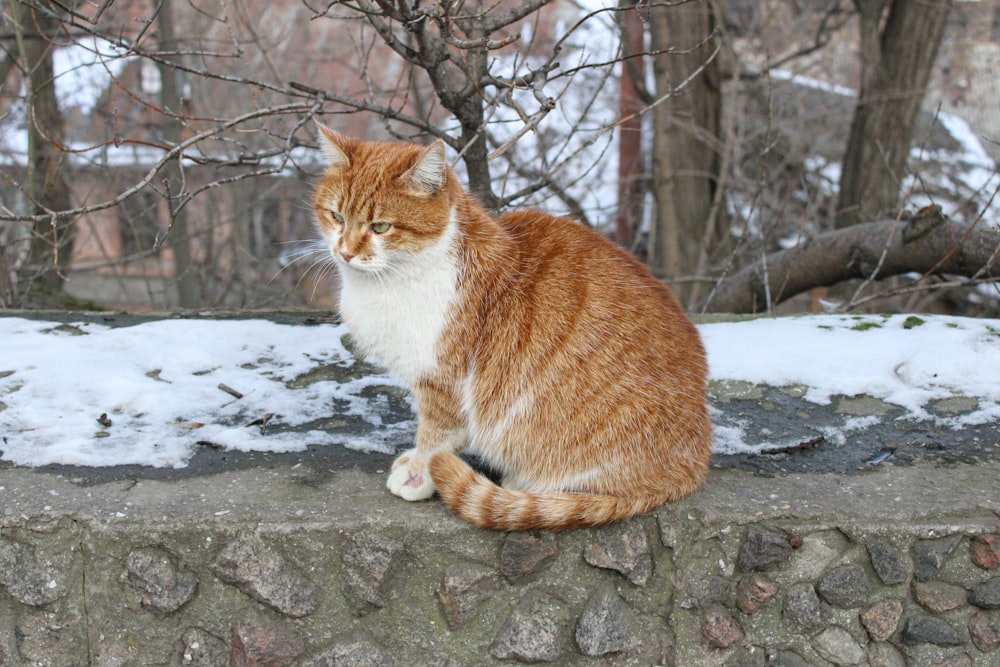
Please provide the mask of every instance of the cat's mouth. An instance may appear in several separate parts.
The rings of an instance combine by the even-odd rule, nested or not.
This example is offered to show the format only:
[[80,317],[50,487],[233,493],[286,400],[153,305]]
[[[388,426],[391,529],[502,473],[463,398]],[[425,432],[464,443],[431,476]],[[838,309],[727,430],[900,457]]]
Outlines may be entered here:
[[350,258],[346,258],[337,251],[332,252],[335,262],[339,267],[343,267],[359,273],[370,274],[374,275],[382,272],[385,268],[384,263],[371,259],[366,259],[356,256]]

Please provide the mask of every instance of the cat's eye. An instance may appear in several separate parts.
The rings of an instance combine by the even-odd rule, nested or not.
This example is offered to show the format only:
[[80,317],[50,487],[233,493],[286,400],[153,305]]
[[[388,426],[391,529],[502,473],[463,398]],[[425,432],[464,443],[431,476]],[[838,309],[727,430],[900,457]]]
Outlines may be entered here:
[[345,221],[342,215],[335,211],[330,210],[330,212],[336,222],[340,224],[344,224],[346,222]]
[[376,234],[382,234],[388,231],[393,224],[389,222],[376,222],[371,224],[371,230]]

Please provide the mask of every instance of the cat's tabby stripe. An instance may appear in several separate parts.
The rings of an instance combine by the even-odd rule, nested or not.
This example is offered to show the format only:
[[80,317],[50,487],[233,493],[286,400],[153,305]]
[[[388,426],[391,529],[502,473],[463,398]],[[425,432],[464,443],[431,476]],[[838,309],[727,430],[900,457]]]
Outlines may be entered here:
[[598,494],[565,492],[537,493],[504,489],[477,472],[458,456],[449,452],[441,452],[431,457],[430,474],[445,504],[458,516],[482,528],[510,531],[541,529],[559,530],[606,524],[648,511],[668,500],[674,494],[667,492],[660,498],[622,498]]

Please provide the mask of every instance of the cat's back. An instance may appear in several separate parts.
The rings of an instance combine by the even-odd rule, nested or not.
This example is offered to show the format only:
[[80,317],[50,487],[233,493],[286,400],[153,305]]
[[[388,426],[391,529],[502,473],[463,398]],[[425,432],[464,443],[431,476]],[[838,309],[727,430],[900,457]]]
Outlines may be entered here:
[[669,289],[632,255],[580,223],[531,210],[506,213],[495,220],[512,243],[505,258],[481,281],[484,291],[495,290],[477,330],[467,338],[490,341],[476,349],[491,351],[478,364],[483,367],[496,365],[495,372],[509,378],[546,373],[550,381],[565,384],[571,376],[574,383],[642,387],[644,391],[685,391],[693,401],[701,400],[707,377],[707,361],[699,333]]
[[626,313],[629,320],[688,330],[689,334],[697,338],[696,332],[669,288],[653,276],[648,267],[622,248],[581,223],[533,210],[522,210],[508,213],[497,218],[497,223],[509,233],[517,248],[517,270],[522,281],[534,282],[535,292],[547,288],[571,297],[575,305],[607,309],[609,317]]

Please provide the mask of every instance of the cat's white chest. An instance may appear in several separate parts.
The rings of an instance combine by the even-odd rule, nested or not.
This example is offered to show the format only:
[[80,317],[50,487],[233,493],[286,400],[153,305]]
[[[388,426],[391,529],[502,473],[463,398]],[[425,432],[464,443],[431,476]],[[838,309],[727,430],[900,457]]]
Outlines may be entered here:
[[367,352],[377,358],[411,387],[437,367],[437,349],[456,296],[459,270],[453,247],[457,232],[453,221],[436,244],[392,267],[390,271],[376,276],[348,269],[342,270],[342,285],[340,301],[340,311],[354,338]]

